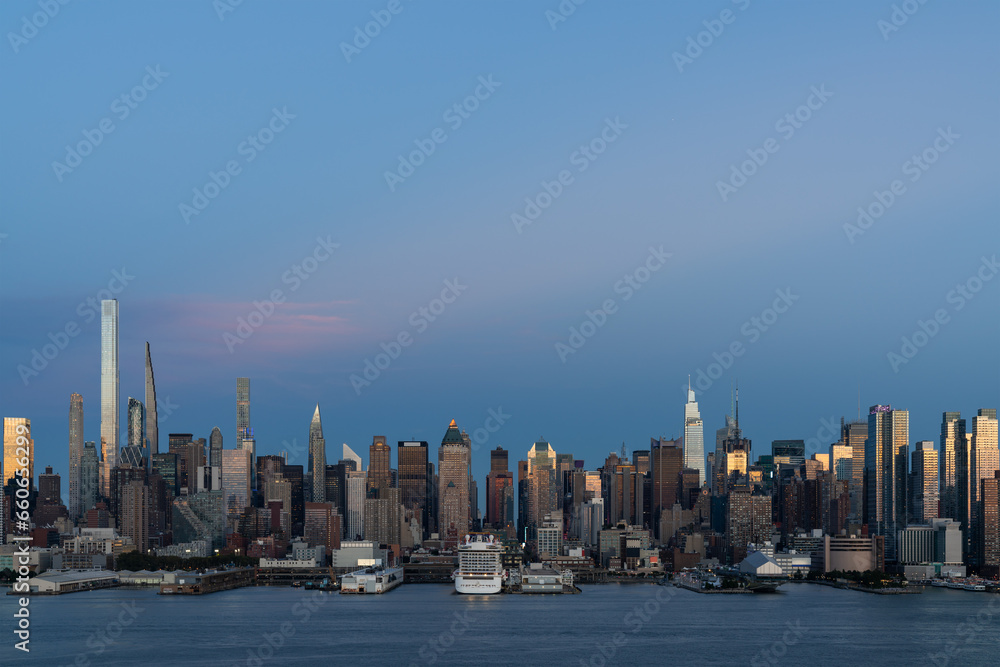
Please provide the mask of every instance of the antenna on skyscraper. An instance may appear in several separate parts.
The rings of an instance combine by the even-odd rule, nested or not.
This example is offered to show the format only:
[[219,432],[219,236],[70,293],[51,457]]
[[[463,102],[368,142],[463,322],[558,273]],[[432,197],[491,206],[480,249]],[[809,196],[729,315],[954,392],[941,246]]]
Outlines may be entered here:
[[736,436],[734,437],[738,440],[740,437],[739,421],[738,408],[738,380],[735,385],[735,404],[734,408],[735,430]]
[[621,452],[621,457],[623,461],[626,457],[626,446],[624,440],[622,443]]

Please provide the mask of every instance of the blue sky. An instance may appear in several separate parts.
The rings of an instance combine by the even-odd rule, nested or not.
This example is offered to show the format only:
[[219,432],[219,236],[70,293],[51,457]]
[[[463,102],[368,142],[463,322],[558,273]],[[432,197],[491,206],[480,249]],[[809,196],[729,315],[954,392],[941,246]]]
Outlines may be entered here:
[[[496,408],[511,416],[473,454],[480,486],[489,464],[484,450],[502,444],[516,462],[540,435],[595,468],[613,448],[646,449],[650,436],[680,435],[686,376],[722,371],[698,390],[708,444],[729,409],[731,384],[740,381],[742,425],[758,456],[774,439],[819,437],[825,419],[850,416],[876,402],[911,410],[911,441],[937,438],[942,411],[999,406],[998,356],[997,203],[999,7],[991,2],[927,3],[890,31],[893,3],[583,3],[565,21],[551,22],[554,2],[400,2],[330,3],[247,2],[222,15],[207,1],[169,3],[68,3],[34,32],[25,26],[40,10],[36,2],[10,1],[0,7],[5,42],[0,67],[8,101],[1,127],[0,386],[3,415],[32,418],[37,468],[65,472],[69,395],[84,396],[86,439],[99,440],[99,323],[85,318],[86,306],[123,268],[129,280],[120,292],[122,420],[128,395],[142,395],[143,342],[151,343],[159,394],[174,404],[160,431],[207,434],[217,424],[234,447],[236,376],[251,376],[253,425],[263,454],[305,445],[314,404],[321,404],[331,460],[345,441],[366,458],[372,435],[439,442],[451,418],[473,433]],[[556,349],[609,299],[614,311],[564,362]],[[80,330],[35,376],[17,370],[71,323]],[[400,334],[411,340],[369,386],[350,382]],[[225,341],[275,289],[283,301],[240,343]],[[939,310],[939,326],[905,363],[888,359]],[[670,255],[631,295],[620,285],[661,248]],[[390,189],[385,174],[429,141],[435,149]],[[348,58],[343,49],[374,16],[390,21]],[[70,170],[54,165],[89,136],[101,141]],[[185,214],[214,174],[224,186],[197,215]],[[529,225],[512,222],[527,200],[547,204]],[[855,228],[859,207],[873,210],[894,199],[867,229]],[[741,351],[728,369],[709,366],[735,344]],[[447,280],[462,286],[439,304]],[[785,313],[767,313],[781,292]],[[733,166],[752,174],[730,182]],[[933,164],[914,165],[926,150]]]

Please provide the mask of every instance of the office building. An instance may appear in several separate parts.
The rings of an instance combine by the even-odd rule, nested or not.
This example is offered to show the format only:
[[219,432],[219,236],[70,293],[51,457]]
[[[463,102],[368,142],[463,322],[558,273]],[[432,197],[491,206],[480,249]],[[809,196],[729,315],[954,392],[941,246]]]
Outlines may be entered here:
[[145,408],[142,402],[129,396],[127,406],[127,436],[126,441],[128,447],[144,449],[145,442],[146,424]]
[[347,470],[345,476],[345,500],[346,504],[344,513],[345,525],[345,534],[348,540],[360,539],[364,532],[364,505],[366,497],[366,472],[359,470]]
[[223,498],[223,503],[227,516],[231,518],[237,518],[251,503],[251,471],[253,466],[249,450],[237,449],[228,450],[224,449],[220,451],[221,467],[221,487]]
[[777,471],[781,465],[795,467],[802,465],[805,460],[805,444],[803,440],[774,440],[772,443],[772,461]]
[[508,454],[509,453],[500,446],[490,452],[490,471],[487,476],[486,495],[486,525],[496,528],[502,528],[513,522],[512,510],[513,496],[513,475],[509,469]]
[[986,576],[995,577],[1000,576],[1000,471],[995,471],[993,478],[980,480],[980,522],[979,561],[981,574]]
[[20,465],[27,461],[27,474],[33,489],[34,485],[33,465],[34,461],[34,442],[31,436],[31,423],[29,418],[4,418],[4,445],[2,474],[4,488],[12,477],[25,466]]
[[439,509],[438,530],[446,547],[456,548],[459,540],[468,531],[470,526],[469,473],[471,458],[471,450],[458,428],[456,422],[451,420],[438,452],[438,497]]
[[104,496],[110,496],[110,485],[111,471],[117,464],[118,451],[120,446],[119,439],[120,420],[118,340],[119,336],[119,305],[116,299],[102,300],[101,339],[101,450],[102,468],[101,491]]
[[932,441],[919,441],[915,446],[911,459],[910,488],[910,519],[912,523],[921,524],[929,523],[933,519],[938,518],[938,453]]
[[428,493],[429,489],[428,468],[428,443],[424,441],[397,441],[398,486],[400,490],[400,500],[404,508],[404,518],[408,521],[416,518],[421,528],[422,536],[429,535],[429,512]]
[[399,545],[401,538],[402,507],[400,503],[400,492],[399,488],[383,487],[374,487],[372,495],[364,500],[364,539],[372,541],[377,544],[394,545]]
[[998,425],[996,409],[980,409],[972,420],[972,427],[967,437],[968,453],[968,497],[967,550],[973,565],[978,565],[982,541],[982,527],[983,510],[980,495],[982,480],[993,480],[995,474],[1000,468],[1000,450],[998,450]]
[[326,484],[326,461],[325,440],[323,434],[320,410],[317,402],[309,427],[308,464],[307,472],[311,481],[312,492],[311,497],[312,502],[322,503],[328,501],[325,494]]
[[241,443],[247,439],[252,438],[250,419],[250,379],[245,377],[239,377],[237,380],[237,435],[236,443]]
[[81,467],[84,445],[84,420],[82,396],[77,393],[72,393],[69,412],[69,438],[68,493],[68,507],[70,519],[77,520],[83,512],[81,505]]
[[965,448],[966,430],[965,420],[960,418],[960,412],[944,412],[942,419],[939,453],[939,491],[941,506],[941,516],[958,520],[959,516],[958,506],[956,460],[956,453],[959,447]]
[[659,526],[660,517],[663,512],[671,510],[674,504],[678,502],[678,495],[681,471],[685,468],[683,463],[684,459],[682,440],[651,439],[650,463],[652,483],[651,494],[651,515],[653,526]]
[[152,455],[151,470],[154,474],[158,474],[163,478],[167,492],[173,497],[180,495],[179,458],[177,453],[165,452]]
[[699,473],[699,488],[706,480],[705,470],[704,429],[694,391],[690,387],[690,377],[687,395],[687,401],[684,408],[683,467],[690,469],[697,469]]
[[896,558],[895,542],[898,531],[906,527],[907,517],[907,459],[909,435],[908,424],[908,412],[904,410],[894,410],[888,405],[872,405],[869,410],[865,460],[865,518],[870,534],[885,537],[885,559],[892,561]]
[[373,496],[380,489],[392,488],[391,448],[386,442],[385,436],[374,436],[370,451],[367,481],[369,495]]
[[217,426],[212,429],[209,438],[209,465],[213,467],[221,467],[222,463],[223,437],[221,429]]

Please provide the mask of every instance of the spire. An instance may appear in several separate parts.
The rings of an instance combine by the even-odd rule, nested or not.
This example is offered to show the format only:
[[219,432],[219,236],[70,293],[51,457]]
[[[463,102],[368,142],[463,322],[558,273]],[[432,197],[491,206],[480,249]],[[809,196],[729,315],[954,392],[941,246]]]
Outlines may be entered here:
[[318,403],[317,402],[313,417],[313,421],[321,421],[320,410]]

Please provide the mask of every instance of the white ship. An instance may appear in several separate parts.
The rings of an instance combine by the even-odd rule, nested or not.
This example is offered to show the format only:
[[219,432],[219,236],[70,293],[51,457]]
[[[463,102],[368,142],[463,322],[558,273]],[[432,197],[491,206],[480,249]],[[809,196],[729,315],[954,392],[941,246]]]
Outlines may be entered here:
[[459,557],[459,569],[453,573],[457,593],[470,594],[495,594],[501,591],[504,574],[502,567],[502,556],[503,548],[493,535],[486,533],[472,533],[465,535],[458,549]]

